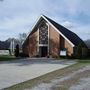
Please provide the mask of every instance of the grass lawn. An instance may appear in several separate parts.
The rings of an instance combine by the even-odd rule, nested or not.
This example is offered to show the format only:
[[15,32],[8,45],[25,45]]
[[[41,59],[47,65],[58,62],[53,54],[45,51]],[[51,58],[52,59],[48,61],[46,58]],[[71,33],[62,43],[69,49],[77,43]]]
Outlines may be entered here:
[[[25,81],[27,82],[20,83],[16,85],[3,89],[6,90],[20,90],[31,89],[33,87],[37,86],[38,84],[45,83],[49,83],[52,81],[50,80],[57,79],[59,77],[63,77],[69,74],[82,68],[88,65],[89,64],[90,64],[90,63],[80,63],[81,62],[78,63],[65,68],[58,70],[55,71],[44,75],[33,79],[31,80]],[[61,88],[55,88],[51,90],[67,90],[68,86],[68,80],[66,84],[65,83],[66,87],[65,85],[64,87],[60,89]],[[71,83],[75,82],[76,80],[77,82],[77,79],[72,82]]]
[[86,60],[78,60],[79,63],[90,63],[90,59]]
[[7,61],[16,59],[16,57],[15,56],[5,55],[0,55],[0,61]]

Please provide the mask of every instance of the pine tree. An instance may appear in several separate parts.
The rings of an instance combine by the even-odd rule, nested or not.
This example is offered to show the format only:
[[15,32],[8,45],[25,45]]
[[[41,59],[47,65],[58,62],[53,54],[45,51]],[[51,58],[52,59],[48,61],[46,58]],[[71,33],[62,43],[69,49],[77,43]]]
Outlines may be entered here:
[[82,43],[80,43],[77,47],[76,54],[76,58],[80,58],[78,59],[82,58],[82,46],[83,48]]
[[19,55],[19,45],[17,43],[15,50],[15,56],[18,57]]

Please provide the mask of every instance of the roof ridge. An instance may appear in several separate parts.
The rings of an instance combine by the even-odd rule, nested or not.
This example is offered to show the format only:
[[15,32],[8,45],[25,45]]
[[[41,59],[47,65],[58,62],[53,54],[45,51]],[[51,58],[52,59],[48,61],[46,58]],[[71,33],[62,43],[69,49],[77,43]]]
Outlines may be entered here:
[[[56,31],[62,35],[66,40],[68,40],[69,43],[73,46],[77,46],[80,42],[83,43],[84,43],[82,39],[75,33],[72,31],[68,29],[62,25],[47,17],[46,15],[42,14],[41,15],[39,18],[39,19],[36,23],[35,25],[37,24],[37,22],[39,22],[39,21],[41,18],[45,20],[54,27]],[[33,30],[35,26],[34,27],[31,29]],[[32,31],[31,30],[31,32],[32,32]],[[29,33],[29,35],[30,35],[30,34]],[[26,39],[27,39],[27,38],[26,37]],[[25,42],[25,41],[24,40],[24,42]]]
[[69,29],[68,29],[59,23],[48,17],[44,15],[43,14],[44,17],[50,19],[51,20],[62,27],[70,31],[75,34],[77,33],[75,33]]
[[63,36],[66,36],[73,44],[77,46],[80,42],[85,44],[83,40],[75,33],[72,31],[68,29],[62,25],[58,23],[44,15],[45,18],[50,22],[63,34],[65,35]]

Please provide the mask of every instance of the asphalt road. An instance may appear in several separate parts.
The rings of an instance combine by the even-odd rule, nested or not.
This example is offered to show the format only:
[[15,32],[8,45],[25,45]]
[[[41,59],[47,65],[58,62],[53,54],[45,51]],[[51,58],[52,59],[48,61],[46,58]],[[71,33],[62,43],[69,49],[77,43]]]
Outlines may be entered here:
[[30,59],[20,60],[10,61],[4,62],[0,62],[0,89],[1,89],[11,86],[15,84],[19,84],[18,83],[26,81],[37,77],[53,71],[66,67],[75,63],[74,61],[70,61],[66,60],[68,61],[62,61],[49,59],[45,59],[41,58],[43,59]]

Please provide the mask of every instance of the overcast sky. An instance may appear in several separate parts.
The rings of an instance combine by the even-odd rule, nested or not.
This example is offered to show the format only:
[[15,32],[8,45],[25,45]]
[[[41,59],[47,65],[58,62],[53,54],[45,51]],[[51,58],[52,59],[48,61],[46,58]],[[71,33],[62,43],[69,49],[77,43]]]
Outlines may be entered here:
[[90,39],[90,0],[0,0],[0,40],[5,40],[10,37],[18,37],[18,34],[23,32],[28,33],[31,29],[31,28],[37,19],[41,14],[43,14],[54,20],[60,24],[63,25],[68,28],[72,31],[79,35],[82,39],[87,40],[85,39]]

